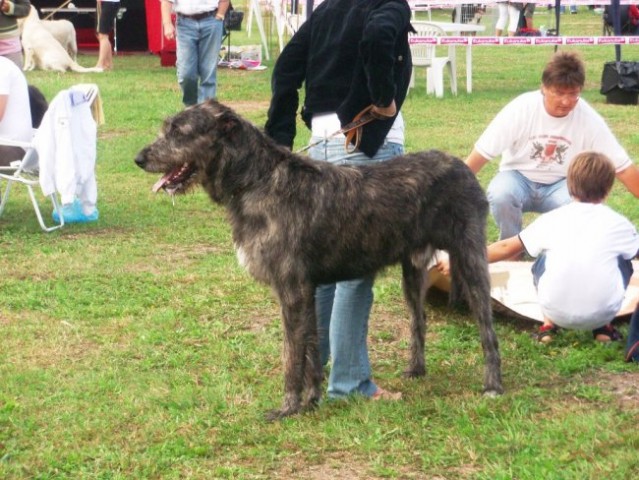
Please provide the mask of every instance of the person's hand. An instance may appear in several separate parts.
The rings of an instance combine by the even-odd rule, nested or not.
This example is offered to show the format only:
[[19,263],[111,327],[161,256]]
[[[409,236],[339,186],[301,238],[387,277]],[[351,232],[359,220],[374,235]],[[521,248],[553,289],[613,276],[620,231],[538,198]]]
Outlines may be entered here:
[[0,0],[0,11],[2,11],[4,13],[8,13],[9,9],[10,8],[9,3],[4,0]]
[[446,259],[441,259],[436,263],[435,267],[440,274],[447,276],[451,275],[450,274],[450,263],[448,258],[444,258]]
[[172,22],[167,22],[163,24],[163,29],[165,38],[169,40],[173,40],[175,37],[175,28]]
[[381,119],[390,118],[396,114],[397,110],[396,105],[394,99],[389,106],[385,107],[381,107],[373,105],[371,110],[371,114],[376,117]]

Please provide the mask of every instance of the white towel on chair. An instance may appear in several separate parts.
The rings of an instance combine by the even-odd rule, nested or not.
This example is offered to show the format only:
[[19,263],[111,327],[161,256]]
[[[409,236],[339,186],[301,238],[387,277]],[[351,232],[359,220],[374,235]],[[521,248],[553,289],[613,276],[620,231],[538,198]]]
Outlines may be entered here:
[[76,196],[84,206],[95,206],[97,202],[97,187],[95,175],[97,127],[91,111],[91,106],[81,91],[70,89],[59,92],[51,102],[34,139],[34,144],[38,152],[40,173],[39,174],[40,185],[44,195],[49,195],[56,192],[60,194],[62,204],[70,204]]

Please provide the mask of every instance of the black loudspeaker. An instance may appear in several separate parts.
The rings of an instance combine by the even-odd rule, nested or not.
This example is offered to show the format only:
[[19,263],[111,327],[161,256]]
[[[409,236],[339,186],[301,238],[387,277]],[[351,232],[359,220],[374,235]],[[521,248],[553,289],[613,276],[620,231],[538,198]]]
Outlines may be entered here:
[[600,93],[606,95],[606,101],[611,104],[630,105],[637,105],[639,98],[639,62],[619,61],[621,62],[609,62],[605,63],[602,75]]

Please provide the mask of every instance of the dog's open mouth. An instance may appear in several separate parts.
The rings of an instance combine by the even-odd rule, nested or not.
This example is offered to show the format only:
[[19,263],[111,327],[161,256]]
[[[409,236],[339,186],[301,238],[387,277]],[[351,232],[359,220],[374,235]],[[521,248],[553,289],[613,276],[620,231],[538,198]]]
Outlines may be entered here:
[[185,163],[181,166],[175,168],[166,174],[153,185],[152,190],[156,194],[161,188],[171,195],[181,190],[184,190],[187,182],[195,173],[195,166],[191,163]]

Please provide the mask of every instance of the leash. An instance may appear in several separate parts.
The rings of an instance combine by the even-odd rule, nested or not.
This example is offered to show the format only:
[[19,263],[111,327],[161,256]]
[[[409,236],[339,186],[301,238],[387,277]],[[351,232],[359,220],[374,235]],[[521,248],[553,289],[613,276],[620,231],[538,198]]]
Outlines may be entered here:
[[[345,149],[348,154],[352,153],[358,148],[361,141],[362,131],[363,126],[375,120],[386,118],[372,112],[373,105],[369,105],[357,114],[353,119],[353,120],[340,129],[329,135],[298,150],[294,153],[301,153],[306,151],[313,147],[318,145],[333,137],[342,134],[346,134],[345,145]],[[355,139],[353,147],[349,147],[354,138]]]
[[47,20],[50,18],[62,9],[66,7],[72,0],[67,0],[57,7],[46,16],[43,20]]

